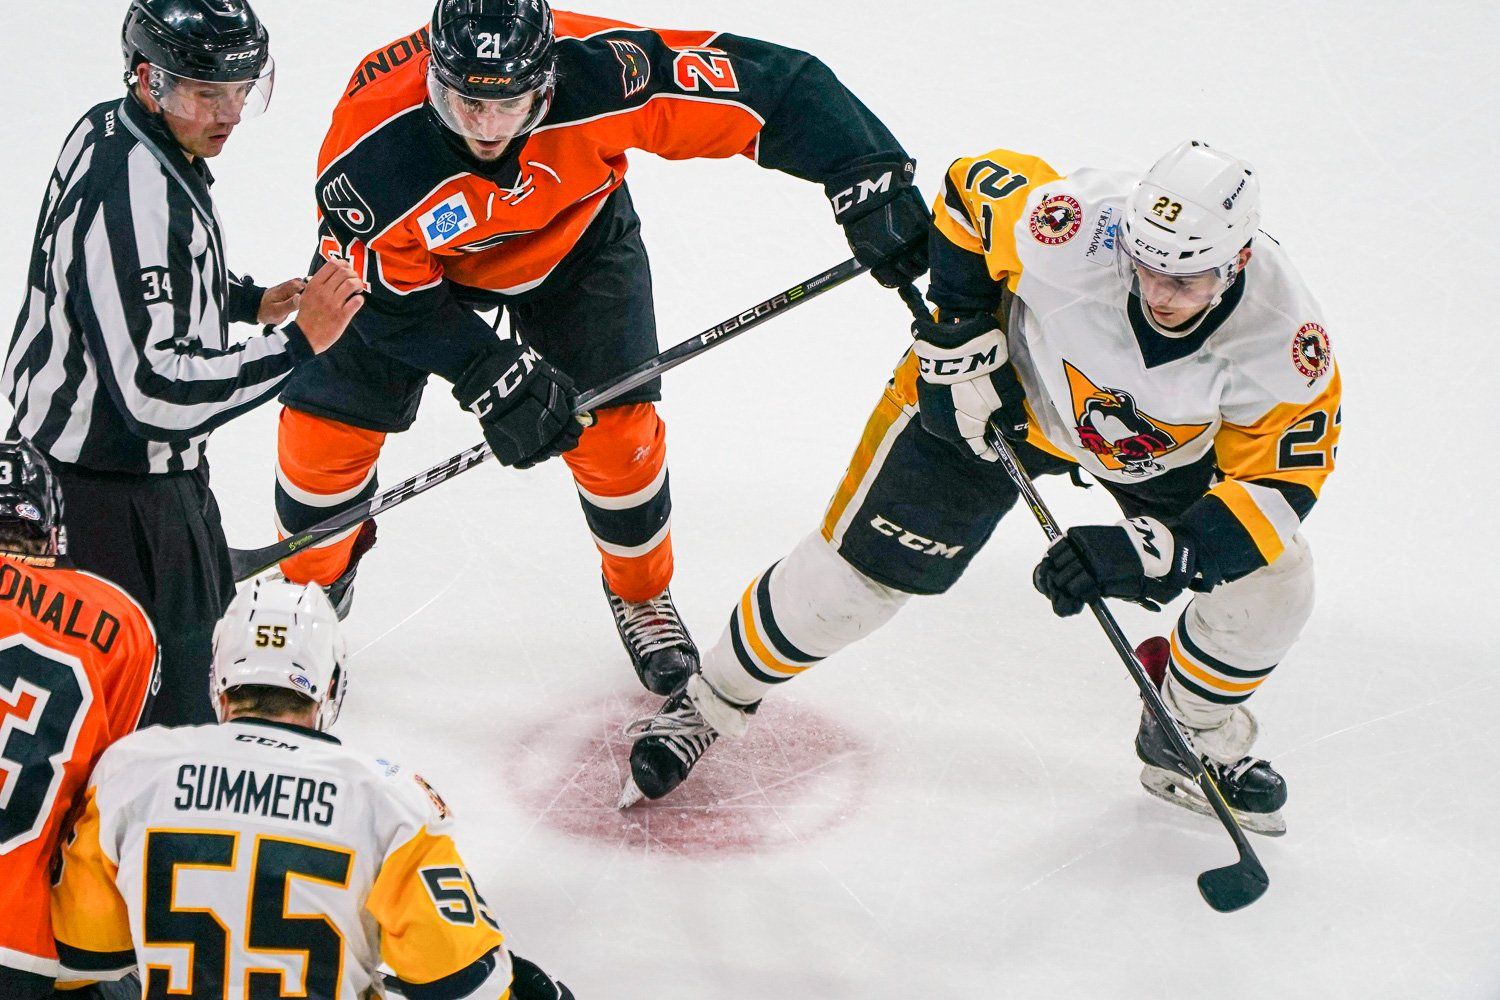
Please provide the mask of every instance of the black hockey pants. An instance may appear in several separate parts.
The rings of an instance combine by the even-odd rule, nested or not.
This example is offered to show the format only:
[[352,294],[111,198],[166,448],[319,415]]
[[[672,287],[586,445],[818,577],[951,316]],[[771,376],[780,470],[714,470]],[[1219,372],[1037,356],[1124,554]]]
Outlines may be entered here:
[[161,653],[161,688],[148,721],[153,724],[177,725],[215,722],[208,689],[212,631],[236,593],[218,506],[210,490],[207,466],[192,471],[147,475],[98,472],[62,463],[53,463],[63,487],[69,558],[76,567],[116,583],[142,605],[155,628]]

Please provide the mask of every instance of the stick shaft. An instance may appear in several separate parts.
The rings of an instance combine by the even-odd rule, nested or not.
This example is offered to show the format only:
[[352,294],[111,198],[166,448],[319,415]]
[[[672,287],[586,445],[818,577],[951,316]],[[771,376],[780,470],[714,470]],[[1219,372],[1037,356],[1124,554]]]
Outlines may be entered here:
[[[867,268],[852,258],[767,299],[666,350],[599,387],[580,393],[573,411],[577,416],[606,404],[699,355],[788,310],[861,274]],[[247,579],[307,548],[354,527],[375,514],[393,508],[486,461],[493,455],[487,444],[481,442],[351,508],[269,546],[256,549],[231,549],[232,569],[237,580]]]

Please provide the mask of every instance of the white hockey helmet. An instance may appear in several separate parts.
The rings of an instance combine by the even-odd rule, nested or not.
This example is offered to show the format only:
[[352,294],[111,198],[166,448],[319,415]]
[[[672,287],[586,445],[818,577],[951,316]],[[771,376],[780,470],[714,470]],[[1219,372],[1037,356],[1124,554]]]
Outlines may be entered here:
[[1194,140],[1185,141],[1157,161],[1127,198],[1119,246],[1132,262],[1163,274],[1184,277],[1221,269],[1231,281],[1239,251],[1252,241],[1260,224],[1260,184],[1248,163]]
[[320,732],[331,728],[338,716],[347,685],[347,647],[334,609],[321,587],[315,584],[297,585],[275,576],[259,577],[238,593],[213,633],[210,691],[220,723],[224,721],[219,696],[239,685],[260,685],[283,688],[302,694],[318,707],[315,726]]

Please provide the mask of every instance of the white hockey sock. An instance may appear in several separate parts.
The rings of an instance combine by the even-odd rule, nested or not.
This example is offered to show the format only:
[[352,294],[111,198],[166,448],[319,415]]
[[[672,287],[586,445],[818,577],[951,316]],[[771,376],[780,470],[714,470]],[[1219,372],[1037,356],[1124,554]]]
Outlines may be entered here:
[[760,700],[767,692],[886,623],[911,595],[876,583],[854,569],[816,531],[799,543],[787,557],[750,582],[718,642],[702,658],[702,674],[712,688],[726,699],[746,705]]
[[1199,748],[1217,758],[1244,756],[1255,737],[1255,724],[1242,705],[1259,688],[1296,641],[1312,610],[1314,594],[1312,557],[1306,541],[1296,535],[1274,564],[1194,598],[1180,618],[1171,637],[1171,663],[1163,695],[1175,716],[1208,740]]

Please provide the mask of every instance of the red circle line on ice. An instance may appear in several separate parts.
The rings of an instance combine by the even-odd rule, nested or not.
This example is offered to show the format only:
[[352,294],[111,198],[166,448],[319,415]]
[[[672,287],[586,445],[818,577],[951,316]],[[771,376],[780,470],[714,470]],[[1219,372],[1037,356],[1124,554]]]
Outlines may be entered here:
[[710,749],[684,784],[660,801],[645,801],[623,811],[614,808],[626,775],[631,742],[622,732],[626,722],[653,713],[660,700],[646,695],[628,698],[615,695],[575,715],[566,725],[553,720],[522,735],[511,774],[516,794],[541,825],[583,839],[671,855],[720,855],[754,853],[796,844],[827,833],[859,813],[869,780],[873,749],[828,715],[786,698],[768,699],[744,739],[720,742]]

